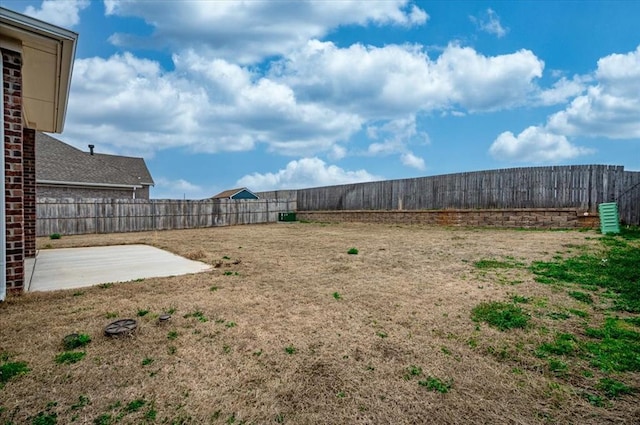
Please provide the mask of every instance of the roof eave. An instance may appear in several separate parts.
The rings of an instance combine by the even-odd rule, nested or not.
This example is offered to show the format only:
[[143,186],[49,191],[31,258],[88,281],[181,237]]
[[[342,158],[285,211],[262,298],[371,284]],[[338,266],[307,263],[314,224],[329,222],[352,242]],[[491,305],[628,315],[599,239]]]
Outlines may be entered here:
[[45,113],[51,118],[44,123],[38,122],[40,113],[35,106],[33,111],[29,110],[28,102],[23,103],[24,113],[29,127],[38,130],[56,133],[61,133],[64,129],[74,58],[75,58],[78,34],[74,32],[28,16],[0,7],[0,22],[3,28],[1,35],[12,39],[16,39],[23,43],[31,37],[42,37],[56,43],[56,53],[55,68],[43,70],[40,63],[35,62],[23,64],[23,83],[29,83],[28,79],[41,77],[43,73],[53,70],[55,74],[53,83],[55,87],[50,109]]

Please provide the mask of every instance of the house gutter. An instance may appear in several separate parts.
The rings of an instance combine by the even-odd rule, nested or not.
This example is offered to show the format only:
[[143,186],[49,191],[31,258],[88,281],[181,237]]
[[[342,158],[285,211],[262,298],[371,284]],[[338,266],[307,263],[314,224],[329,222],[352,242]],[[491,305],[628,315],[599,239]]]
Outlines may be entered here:
[[[5,166],[4,131],[4,101],[0,101],[0,116],[2,116],[3,124],[0,128],[0,140],[3,147],[0,156],[0,165],[1,187],[2,191],[0,194],[0,214],[1,218],[0,223],[0,247],[2,247],[0,258],[0,301],[4,301],[6,296],[6,259],[6,204],[5,200],[6,194]],[[0,87],[0,98],[4,100],[4,83]],[[3,75],[3,64],[0,59],[0,76]]]
[[141,185],[131,185],[119,184],[97,183],[78,182],[68,181],[44,180],[37,180],[36,183],[43,184],[53,185],[58,186],[73,186],[96,187],[127,188],[131,188],[135,189],[144,187]]

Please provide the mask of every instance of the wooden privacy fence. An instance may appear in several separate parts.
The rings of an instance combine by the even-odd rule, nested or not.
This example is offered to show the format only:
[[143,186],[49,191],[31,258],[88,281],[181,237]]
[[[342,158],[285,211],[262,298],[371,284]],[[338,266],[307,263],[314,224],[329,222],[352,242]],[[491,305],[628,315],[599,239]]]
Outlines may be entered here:
[[596,214],[598,204],[606,202],[618,202],[621,220],[626,223],[640,225],[640,172],[625,171],[623,166],[597,165],[530,167],[442,175],[418,178],[342,185],[296,190],[297,211],[401,210],[482,209],[537,208],[574,208]]
[[36,206],[37,210],[36,231],[37,236],[45,236],[55,233],[66,235],[94,233],[108,233],[197,228],[243,224],[253,224],[277,222],[279,213],[292,211],[295,207],[295,201],[285,200],[232,200],[228,199],[208,200],[144,200],[122,199],[70,199],[38,198]]

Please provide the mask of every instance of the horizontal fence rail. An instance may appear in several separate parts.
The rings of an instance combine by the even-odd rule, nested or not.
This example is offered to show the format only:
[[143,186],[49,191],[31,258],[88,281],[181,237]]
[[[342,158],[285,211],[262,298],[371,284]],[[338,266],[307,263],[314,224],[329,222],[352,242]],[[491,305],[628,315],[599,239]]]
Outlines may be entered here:
[[161,230],[183,229],[277,222],[279,213],[289,212],[295,210],[295,201],[287,200],[232,200],[228,199],[210,200],[153,200],[107,199],[37,198],[36,236],[45,236],[55,233],[67,235],[94,233],[110,233]]
[[640,225],[639,209],[640,201],[640,172],[626,172],[622,166],[598,165],[531,167],[461,173],[417,178],[342,185],[296,190],[297,211],[406,210],[472,209],[545,208],[574,208],[596,214],[599,203],[618,202],[622,223]]

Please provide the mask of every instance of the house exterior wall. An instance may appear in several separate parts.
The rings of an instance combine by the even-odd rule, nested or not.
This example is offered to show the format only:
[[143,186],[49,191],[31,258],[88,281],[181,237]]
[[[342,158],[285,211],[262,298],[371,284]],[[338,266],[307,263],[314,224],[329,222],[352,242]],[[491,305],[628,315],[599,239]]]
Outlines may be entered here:
[[2,82],[4,89],[3,104],[4,108],[3,121],[4,130],[3,153],[5,157],[5,193],[1,195],[5,196],[6,245],[6,264],[7,292],[21,292],[24,286],[24,245],[25,241],[24,228],[24,187],[23,144],[22,93],[22,58],[20,53],[5,49],[0,49],[2,54],[3,68]]
[[136,199],[140,199],[149,200],[150,198],[150,191],[149,186],[144,186],[140,189],[136,189]]
[[[58,186],[37,184],[36,192],[38,197],[55,198],[104,198],[129,199],[133,199],[133,190],[124,188],[111,189],[107,188],[95,188],[79,186]],[[149,199],[149,191],[147,186],[146,191],[146,197],[143,197],[145,193],[144,189],[136,189],[136,199]]]
[[245,190],[243,190],[232,196],[231,199],[237,199],[235,200],[244,199],[258,199],[258,197],[250,192]]
[[25,240],[24,251],[25,258],[34,258],[36,255],[36,164],[35,151],[36,147],[35,136],[35,130],[25,128],[23,131],[23,181],[24,203],[24,236]]

